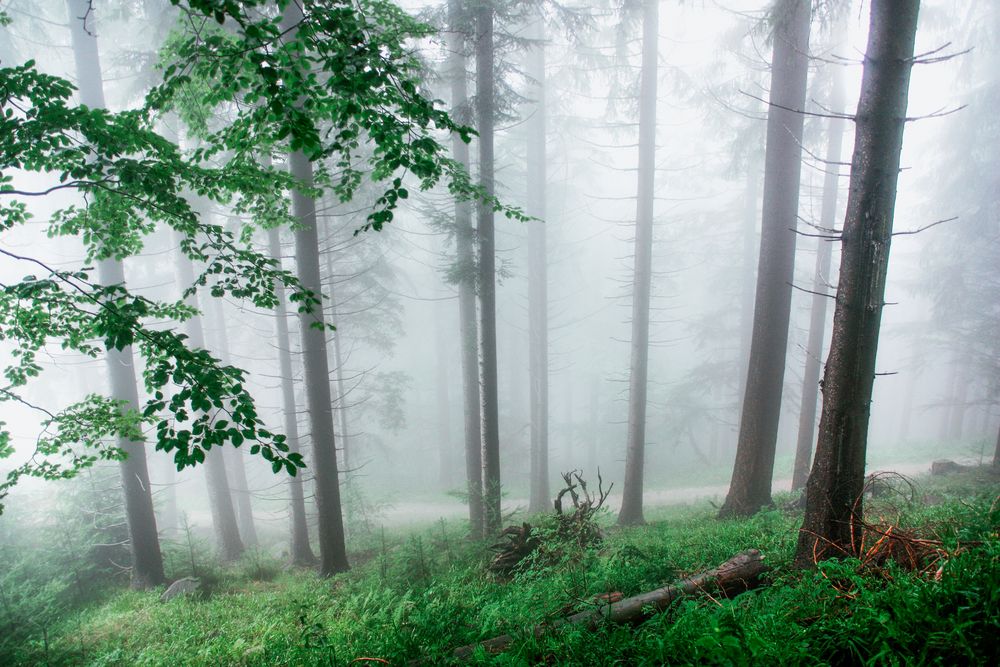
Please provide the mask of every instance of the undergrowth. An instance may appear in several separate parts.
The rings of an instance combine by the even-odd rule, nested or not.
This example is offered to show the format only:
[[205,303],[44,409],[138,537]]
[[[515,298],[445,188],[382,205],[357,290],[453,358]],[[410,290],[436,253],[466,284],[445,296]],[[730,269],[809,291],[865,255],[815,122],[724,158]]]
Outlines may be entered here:
[[[932,573],[913,573],[889,563],[875,571],[856,560],[828,562],[811,572],[794,572],[789,568],[801,515],[772,509],[747,520],[716,521],[711,506],[652,510],[648,526],[617,530],[605,514],[605,538],[592,548],[562,550],[562,558],[541,560],[504,582],[485,573],[488,554],[483,545],[463,539],[461,525],[441,523],[424,532],[381,537],[352,571],[326,581],[304,571],[280,571],[261,553],[229,569],[200,567],[214,581],[209,594],[160,603],[158,592],[123,591],[59,612],[48,627],[45,647],[37,633],[25,632],[18,643],[0,642],[1,664],[174,665],[293,665],[404,664],[418,658],[428,665],[447,663],[452,649],[505,633],[516,636],[511,649],[500,655],[473,654],[472,664],[529,665],[794,664],[998,664],[1000,660],[1000,521],[995,482],[976,482],[968,475],[931,486],[923,481],[917,502],[894,499],[871,502],[871,516],[940,543],[945,556]],[[748,547],[763,550],[773,570],[769,584],[731,599],[688,597],[637,627],[603,627],[593,632],[568,626],[536,638],[524,629],[595,604],[599,596],[615,593],[631,596],[716,565]]]

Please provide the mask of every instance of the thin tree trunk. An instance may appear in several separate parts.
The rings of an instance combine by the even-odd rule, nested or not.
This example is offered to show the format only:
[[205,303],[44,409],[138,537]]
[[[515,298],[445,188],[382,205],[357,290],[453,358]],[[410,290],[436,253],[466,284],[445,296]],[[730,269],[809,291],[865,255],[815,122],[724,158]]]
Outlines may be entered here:
[[[128,455],[119,464],[123,489],[132,563],[131,584],[133,588],[144,589],[165,583],[165,579],[153,504],[144,442],[119,439],[116,445]],[[89,0],[66,0],[77,76],[79,103],[95,109],[106,107],[98,45],[95,31],[94,11]],[[124,401],[128,411],[140,410],[132,349],[130,345],[120,350],[110,349],[106,355],[112,399]],[[105,285],[125,284],[122,262],[111,259],[98,261],[99,280]]]
[[[275,293],[277,304],[275,311],[276,334],[281,382],[282,406],[284,429],[290,453],[299,453],[300,449],[297,419],[297,408],[294,393],[288,315],[283,284],[278,281],[275,285]],[[291,518],[290,545],[290,562],[296,566],[308,566],[316,564],[316,558],[310,546],[304,499],[303,481],[302,477],[303,471],[296,475],[288,477],[290,500],[289,506]],[[275,227],[267,231],[269,250],[271,257],[280,263],[282,255],[279,232]]]
[[1000,468],[1000,428],[998,428],[998,432],[996,442],[993,460],[992,464],[994,468]]
[[[231,473],[233,482],[231,490],[235,503],[240,534],[245,546],[257,546],[259,542],[253,516],[251,497],[246,471],[245,459],[242,447],[223,448],[227,471]],[[210,302],[217,336],[217,343],[220,360],[226,365],[231,365],[228,335],[226,328],[222,302],[213,298]]]
[[719,517],[746,516],[771,503],[771,488],[784,374],[791,301],[798,210],[803,116],[798,110],[804,107],[806,91],[811,0],[779,0],[773,10],[776,23],[773,48],[771,86],[765,154],[765,167],[761,241],[755,302],[753,331],[735,463],[729,492]]
[[527,214],[539,219],[528,223],[529,353],[530,439],[531,482],[529,512],[547,511],[550,502],[548,436],[548,349],[546,235],[544,218],[546,214],[546,125],[544,25],[539,13],[533,19],[532,38],[539,41],[529,49],[527,55],[527,73],[534,81],[531,93],[535,99],[535,107],[529,121],[527,136]]
[[[819,382],[827,313],[830,300],[828,287],[832,284],[831,278],[832,240],[819,237],[812,289],[813,293],[800,408],[796,453],[793,470],[792,491],[804,488],[809,471],[815,431]],[[833,229],[836,222],[836,213],[839,196],[839,184],[841,155],[845,120],[837,118],[830,118],[820,225],[823,229]],[[840,112],[845,104],[842,77],[834,71],[830,109]]]
[[[331,400],[329,364],[326,343],[327,330],[322,305],[318,304],[309,312],[299,312],[307,405],[310,419],[316,496],[319,525],[320,575],[327,576],[350,569],[347,558]],[[292,193],[293,212],[300,226],[295,232],[295,252],[298,278],[303,287],[316,295],[322,294],[317,223],[315,200],[296,188]],[[313,187],[313,171],[311,162],[300,150],[289,154],[290,171],[304,188]],[[281,21],[281,28],[292,36],[303,17],[300,6],[290,2],[285,8]]]
[[947,438],[949,442],[954,443],[960,442],[963,436],[968,397],[969,382],[964,378],[956,355],[954,362],[956,365],[956,374],[958,378],[952,398],[952,403],[948,425]]
[[[241,537],[227,472],[224,449],[220,447],[205,452],[204,470],[209,493],[209,500],[215,535],[220,558],[224,561],[231,561],[240,557],[244,551],[244,543]],[[184,324],[189,344],[196,349],[206,349],[206,344],[201,314],[189,318]],[[178,250],[176,261],[177,281],[182,290],[195,283],[195,276],[191,261]],[[198,309],[198,295],[192,295],[186,299],[187,304]],[[174,232],[174,241],[179,246],[183,238],[180,233]],[[200,216],[206,215],[205,209],[196,202],[195,206]]]
[[855,545],[860,544],[862,507],[868,429],[881,315],[883,306],[896,193],[919,6],[919,0],[871,0],[871,23],[856,121],[856,135],[846,217],[842,234],[842,254],[831,345],[823,383],[824,400],[814,465],[807,484],[806,512],[797,547],[796,563],[806,567],[820,559],[843,555],[856,555]]
[[759,247],[757,225],[760,214],[757,204],[761,173],[757,160],[751,157],[748,161],[744,209],[744,221],[742,258],[743,262],[740,307],[740,333],[739,382],[736,400],[737,406],[741,411],[746,388],[747,371],[749,364],[754,312],[754,286],[756,282],[756,263],[757,255],[756,251]]
[[642,28],[643,32],[640,81],[637,210],[634,250],[634,263],[627,443],[622,505],[618,518],[619,525],[634,525],[643,523],[643,490],[647,392],[650,295],[651,291],[655,160],[658,51],[658,0],[644,0]]
[[[477,204],[477,213],[479,249],[478,280],[480,311],[481,371],[483,447],[483,482],[485,529],[487,536],[498,532],[501,524],[501,493],[497,361],[494,211],[491,202],[480,200]],[[493,30],[494,10],[490,1],[484,0],[476,9],[476,124],[479,135],[479,183],[486,195],[492,197],[494,193],[494,58]]]
[[[460,326],[466,478],[470,520],[470,535],[475,538],[483,537],[485,523],[482,481],[482,432],[479,375],[479,347],[476,302],[476,266],[475,233],[472,222],[472,206],[468,200],[455,201],[455,217],[456,257],[459,279],[459,322]],[[465,46],[465,25],[462,0],[449,0],[449,31],[448,35],[452,105],[455,118],[464,123],[470,122]],[[470,164],[469,146],[457,135],[452,136],[452,149],[455,160],[468,171]]]
[[[344,378],[344,361],[341,342],[343,333],[341,328],[342,324],[338,314],[334,291],[335,272],[334,268],[333,253],[332,249],[327,252],[326,257],[328,280],[327,296],[329,301],[330,323],[336,328],[332,337],[334,358],[334,382],[336,386],[336,408],[340,431],[339,436],[339,447],[341,454],[342,469],[345,475],[345,479],[350,480],[352,458],[351,442],[348,431],[348,410]],[[330,231],[332,239],[332,224]]]

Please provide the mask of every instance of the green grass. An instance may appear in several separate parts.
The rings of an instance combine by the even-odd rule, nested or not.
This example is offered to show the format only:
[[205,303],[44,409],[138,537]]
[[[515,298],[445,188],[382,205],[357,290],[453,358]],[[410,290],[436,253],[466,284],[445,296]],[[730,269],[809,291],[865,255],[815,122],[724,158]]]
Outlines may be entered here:
[[[801,516],[771,510],[746,521],[716,521],[710,505],[647,511],[648,526],[625,530],[611,529],[600,548],[572,551],[503,583],[484,573],[485,550],[460,538],[461,526],[440,524],[426,531],[388,536],[387,550],[376,549],[350,572],[326,581],[302,571],[277,571],[259,561],[209,573],[211,595],[160,603],[158,592],[123,591],[62,616],[48,628],[48,649],[39,633],[0,654],[1,664],[168,665],[344,665],[367,656],[400,666],[417,657],[441,665],[453,648],[504,633],[516,635],[512,649],[498,656],[475,655],[473,664],[529,665],[792,664],[997,664],[1000,629],[1000,515],[996,481],[969,474],[938,482],[921,481],[921,491],[940,503],[929,507],[892,499],[872,509],[873,516],[941,540],[954,557],[945,560],[938,576],[919,576],[891,566],[871,573],[852,560],[827,564],[817,572],[799,573],[788,569]],[[637,627],[563,628],[536,640],[522,629],[585,607],[598,594],[613,591],[633,595],[717,564],[750,547],[761,549],[774,569],[769,585],[730,600],[691,596]]]

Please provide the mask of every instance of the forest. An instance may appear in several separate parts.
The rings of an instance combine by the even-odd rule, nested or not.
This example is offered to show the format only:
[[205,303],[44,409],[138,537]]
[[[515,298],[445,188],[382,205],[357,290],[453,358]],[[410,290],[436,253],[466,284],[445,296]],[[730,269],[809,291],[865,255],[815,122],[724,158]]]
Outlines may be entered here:
[[1000,2],[980,0],[0,0],[0,665],[964,665],[1000,664]]

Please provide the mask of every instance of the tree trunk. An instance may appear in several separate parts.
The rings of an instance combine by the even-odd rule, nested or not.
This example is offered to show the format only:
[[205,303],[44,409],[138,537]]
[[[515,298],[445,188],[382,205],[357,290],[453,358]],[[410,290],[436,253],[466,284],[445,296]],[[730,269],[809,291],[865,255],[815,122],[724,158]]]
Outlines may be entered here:
[[805,106],[810,20],[810,0],[779,0],[772,11],[776,21],[773,50],[770,101],[767,130],[761,239],[751,347],[736,456],[730,489],[719,517],[746,516],[771,503],[771,487],[785,365],[793,276],[798,207],[803,116],[799,110]]
[[[753,549],[740,553],[717,567],[668,586],[612,603],[590,608],[563,619],[538,625],[526,631],[538,638],[561,626],[576,625],[592,630],[607,624],[637,624],[664,610],[681,597],[697,593],[721,591],[723,595],[735,595],[757,584],[762,576],[768,569],[763,556],[758,550]],[[469,660],[478,648],[482,647],[487,654],[499,653],[509,647],[515,640],[511,635],[502,635],[485,641],[455,649],[452,656],[461,660]]]
[[757,223],[760,213],[757,206],[760,177],[760,169],[757,159],[752,155],[748,159],[746,188],[744,206],[744,221],[742,257],[743,261],[740,306],[740,336],[739,379],[738,392],[736,397],[737,407],[741,410],[746,388],[747,372],[749,364],[754,312],[754,286],[756,282],[756,256],[755,249],[759,247],[757,236]]
[[643,523],[643,488],[647,393],[650,294],[651,290],[655,161],[657,84],[658,62],[658,0],[644,0],[642,27],[643,32],[640,81],[637,209],[634,254],[628,419],[625,472],[622,496],[622,505],[618,518],[619,525],[634,525]]
[[528,223],[529,354],[530,414],[530,513],[547,511],[550,503],[548,436],[548,349],[546,235],[544,218],[546,214],[546,122],[544,25],[539,13],[533,18],[532,39],[539,40],[527,52],[527,74],[534,82],[530,93],[535,99],[535,108],[530,118],[527,134],[527,180],[526,213],[538,219]]
[[[480,311],[482,418],[483,438],[482,449],[485,532],[488,536],[497,533],[501,526],[501,496],[496,328],[495,243],[493,206],[490,202],[479,200],[477,206],[479,251],[478,280]],[[485,0],[476,9],[476,124],[479,135],[479,183],[486,195],[492,197],[494,193],[494,59],[493,29],[494,11],[491,3]]]
[[[165,583],[165,579],[153,504],[144,442],[119,439],[116,445],[128,455],[119,465],[122,482],[132,561],[131,584],[133,588],[144,589]],[[106,107],[98,45],[94,29],[94,12],[89,0],[66,0],[77,76],[78,97],[81,104],[97,109]],[[140,410],[131,345],[119,350],[111,349],[107,351],[107,360],[111,397],[126,402],[127,410],[136,411]],[[99,280],[105,285],[125,284],[122,262],[111,259],[98,261]]]
[[[209,493],[209,500],[214,530],[218,549],[221,560],[230,561],[238,559],[244,551],[244,543],[241,537],[224,458],[224,449],[220,447],[205,452],[204,470]],[[202,321],[200,313],[187,320],[184,325],[189,345],[196,349],[207,349]],[[190,259],[178,250],[176,261],[177,282],[182,290],[195,284],[195,275]],[[187,304],[198,309],[198,295],[192,295],[186,299]],[[205,207],[196,201],[194,206],[200,217],[207,215]],[[183,238],[180,233],[174,232],[174,241],[179,246]]]
[[[320,575],[329,576],[350,569],[347,559],[331,399],[329,364],[326,343],[327,330],[322,305],[318,304],[309,312],[299,312],[307,407],[309,412],[312,443],[315,486],[319,525]],[[296,188],[292,193],[293,212],[300,226],[294,233],[297,276],[304,288],[316,295],[322,294],[317,223],[315,200]],[[306,188],[313,187],[313,171],[311,162],[300,150],[288,154],[291,174]],[[303,17],[300,6],[290,2],[285,8],[281,21],[281,29],[292,34]]]
[[[259,542],[253,516],[251,497],[246,472],[245,458],[241,447],[223,448],[225,463],[233,481],[231,489],[235,504],[240,535],[245,546],[257,546]],[[231,365],[228,336],[226,328],[222,302],[217,299],[210,299],[210,304],[217,333],[216,340],[219,356],[223,364]]]
[[[294,393],[287,306],[285,300],[284,286],[279,282],[274,284],[277,303],[275,311],[276,333],[281,381],[282,409],[284,421],[284,431],[291,454],[300,452],[296,403]],[[290,562],[296,566],[310,566],[317,562],[310,545],[304,500],[303,477],[304,470],[297,475],[288,477],[290,497],[291,530],[290,541]],[[271,228],[267,233],[270,256],[280,263],[282,255],[278,228]]]
[[[796,453],[793,470],[792,491],[804,488],[809,471],[816,423],[817,402],[827,313],[830,300],[828,286],[832,285],[830,273],[832,253],[832,239],[818,238],[818,244],[812,291],[809,332],[806,353],[800,408]],[[845,120],[833,117],[829,122],[829,130],[820,225],[825,230],[833,229],[836,223],[841,156]],[[833,73],[833,88],[829,108],[840,113],[844,105],[844,95],[842,77],[837,71]]]
[[[336,386],[336,408],[340,431],[339,438],[342,467],[346,479],[350,480],[351,472],[352,457],[351,443],[348,431],[348,410],[344,378],[344,362],[341,343],[343,333],[341,328],[342,324],[338,314],[334,291],[335,274],[332,250],[328,250],[326,257],[328,278],[328,289],[326,294],[329,301],[330,323],[336,328],[332,337],[334,360],[334,382]],[[330,224],[329,233],[332,239],[333,230]]]
[[1000,468],[1000,428],[998,428],[998,431],[993,459],[992,464],[994,468]]
[[[479,347],[476,305],[476,266],[475,233],[472,222],[472,206],[468,200],[455,201],[455,219],[456,257],[459,279],[459,318],[460,324],[466,478],[470,519],[470,535],[475,538],[483,537],[485,523],[482,478],[482,430],[479,373]],[[450,54],[452,112],[457,120],[464,123],[470,122],[465,49],[465,24],[462,0],[449,0],[449,32],[447,36]],[[457,135],[452,136],[452,148],[455,160],[467,170],[471,167],[469,146]]]
[[831,345],[823,382],[824,399],[814,466],[808,480],[806,512],[796,551],[796,563],[804,567],[824,558],[855,553],[853,545],[860,544],[862,505],[868,428],[881,314],[883,305],[898,175],[919,5],[919,0],[872,0],[870,29],[856,123],[856,133],[846,217],[842,234],[842,254]]

